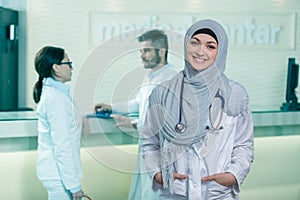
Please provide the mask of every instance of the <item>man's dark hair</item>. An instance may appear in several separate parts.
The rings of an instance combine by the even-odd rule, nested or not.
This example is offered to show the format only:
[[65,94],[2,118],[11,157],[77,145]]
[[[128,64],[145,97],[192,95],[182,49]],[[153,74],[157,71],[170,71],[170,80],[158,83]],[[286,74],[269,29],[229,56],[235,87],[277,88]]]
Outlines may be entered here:
[[169,48],[168,43],[168,38],[166,34],[162,30],[154,29],[155,30],[151,30],[147,31],[138,37],[137,39],[139,42],[150,41],[152,46],[155,48],[158,53],[158,50],[162,48],[165,49],[166,49],[165,57],[165,61],[167,62],[168,48]]

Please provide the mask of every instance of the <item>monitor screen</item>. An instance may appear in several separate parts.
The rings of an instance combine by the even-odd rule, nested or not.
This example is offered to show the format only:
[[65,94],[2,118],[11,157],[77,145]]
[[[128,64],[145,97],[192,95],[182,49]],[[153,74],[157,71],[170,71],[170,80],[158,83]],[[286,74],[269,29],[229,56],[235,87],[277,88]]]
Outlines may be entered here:
[[295,59],[289,59],[288,70],[287,79],[286,96],[286,102],[290,103],[294,102],[298,102],[297,101],[296,91],[295,90],[298,85],[298,80],[299,64],[298,66],[295,62]]
[[296,89],[298,85],[299,67],[299,65],[295,63],[295,58],[289,58],[288,65],[287,81],[286,90],[286,103],[285,103],[281,106],[281,110],[287,111],[290,110],[300,110],[300,106],[298,102],[298,99],[296,93]]

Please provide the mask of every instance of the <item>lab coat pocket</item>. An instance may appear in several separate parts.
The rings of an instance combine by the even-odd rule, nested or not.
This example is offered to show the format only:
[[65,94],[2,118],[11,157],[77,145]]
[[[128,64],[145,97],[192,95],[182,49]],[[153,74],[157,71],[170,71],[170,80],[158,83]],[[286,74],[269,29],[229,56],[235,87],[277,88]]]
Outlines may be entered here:
[[234,137],[236,130],[235,132],[235,127],[233,123],[227,123],[226,122],[225,127],[221,132],[220,131],[221,137],[217,138],[219,139],[217,146],[218,144],[218,148],[217,148],[219,152],[225,151],[229,150],[233,148]]
[[181,180],[177,179],[174,181],[174,193],[180,195],[184,195],[185,197],[186,193],[186,179]]
[[227,187],[217,183],[218,182],[212,181],[208,184],[208,199],[212,200],[215,199],[223,199],[229,196],[231,196],[231,188],[229,187]]

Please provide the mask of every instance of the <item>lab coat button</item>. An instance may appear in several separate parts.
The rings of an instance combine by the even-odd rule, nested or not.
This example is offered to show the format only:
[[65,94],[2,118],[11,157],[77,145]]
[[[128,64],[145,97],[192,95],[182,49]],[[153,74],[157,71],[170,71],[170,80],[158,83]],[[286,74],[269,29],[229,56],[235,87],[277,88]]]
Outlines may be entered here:
[[199,184],[193,184],[194,189],[200,189],[201,185]]

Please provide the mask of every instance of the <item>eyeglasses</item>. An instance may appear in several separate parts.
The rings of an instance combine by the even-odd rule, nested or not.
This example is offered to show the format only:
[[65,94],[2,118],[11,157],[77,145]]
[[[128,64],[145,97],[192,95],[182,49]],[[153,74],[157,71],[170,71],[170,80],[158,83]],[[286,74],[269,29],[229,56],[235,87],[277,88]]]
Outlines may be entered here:
[[60,65],[65,64],[69,65],[70,68],[72,68],[72,61],[68,61],[70,62],[62,62],[57,65]]

